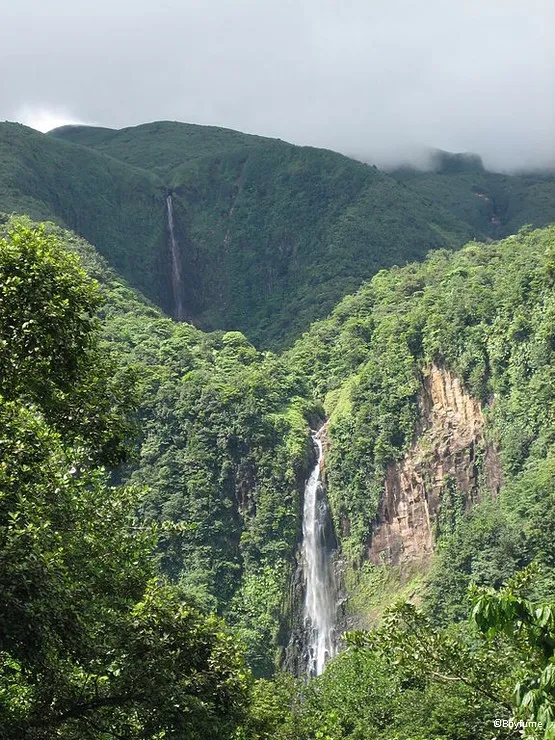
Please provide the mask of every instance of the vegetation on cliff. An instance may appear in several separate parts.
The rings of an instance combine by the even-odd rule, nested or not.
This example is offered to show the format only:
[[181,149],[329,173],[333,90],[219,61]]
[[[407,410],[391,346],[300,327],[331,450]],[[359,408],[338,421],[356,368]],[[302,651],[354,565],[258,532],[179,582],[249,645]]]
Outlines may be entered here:
[[526,231],[500,242],[485,245],[472,243],[456,253],[442,251],[431,254],[423,263],[381,272],[355,295],[344,298],[326,321],[315,323],[287,355],[292,365],[301,369],[310,382],[315,397],[324,399],[330,422],[331,447],[327,466],[330,494],[338,527],[343,516],[350,521],[349,549],[354,554],[366,545],[377,509],[385,468],[404,454],[413,439],[418,413],[418,396],[422,376],[433,363],[447,367],[460,378],[472,396],[482,401],[488,421],[487,432],[492,443],[499,447],[505,479],[510,482],[550,456],[554,441],[553,414],[555,405],[553,328],[554,228],[533,232]]

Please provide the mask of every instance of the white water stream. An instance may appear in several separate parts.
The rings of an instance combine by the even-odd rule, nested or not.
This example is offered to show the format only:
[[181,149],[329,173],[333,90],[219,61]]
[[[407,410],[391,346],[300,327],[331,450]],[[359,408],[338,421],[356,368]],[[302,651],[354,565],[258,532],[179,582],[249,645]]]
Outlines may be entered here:
[[172,286],[174,302],[175,317],[179,322],[185,319],[182,295],[181,262],[180,254],[175,232],[173,212],[173,203],[171,193],[166,196],[167,218],[170,240],[171,268],[172,278]]
[[303,543],[302,548],[306,595],[304,615],[308,638],[308,675],[321,675],[326,661],[335,654],[335,625],[336,609],[331,547],[329,542],[330,520],[330,513],[321,482],[321,466],[323,458],[323,448],[317,432],[313,432],[312,438],[318,450],[318,460],[306,484],[304,494],[303,529]]

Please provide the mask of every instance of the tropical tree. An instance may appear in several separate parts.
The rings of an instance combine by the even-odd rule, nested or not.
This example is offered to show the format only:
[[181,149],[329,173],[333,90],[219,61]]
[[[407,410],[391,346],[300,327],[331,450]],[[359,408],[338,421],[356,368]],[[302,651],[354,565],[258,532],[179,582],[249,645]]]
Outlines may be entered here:
[[0,735],[7,738],[91,738],[230,737],[243,712],[249,678],[241,653],[219,619],[197,610],[180,591],[157,578],[153,553],[156,529],[142,525],[134,515],[142,492],[138,488],[114,486],[102,463],[114,465],[126,459],[133,395],[129,373],[123,378],[101,346],[95,314],[101,302],[99,290],[57,240],[43,229],[17,223],[0,244]]

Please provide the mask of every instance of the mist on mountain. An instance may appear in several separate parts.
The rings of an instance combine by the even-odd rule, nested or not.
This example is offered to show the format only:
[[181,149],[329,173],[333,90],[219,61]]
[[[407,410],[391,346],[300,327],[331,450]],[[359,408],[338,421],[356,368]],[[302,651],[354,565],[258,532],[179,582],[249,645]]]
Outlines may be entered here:
[[486,3],[476,0],[453,5],[434,0],[422,6],[399,0],[368,3],[361,0],[337,3],[313,0],[261,3],[249,0],[226,3],[222,0],[152,3],[147,0],[112,2],[105,0],[78,9],[66,0],[52,0],[46,13],[39,0],[24,0],[6,9],[0,29],[0,63],[11,70],[0,82],[0,119],[18,120],[36,127],[81,122],[117,128],[162,119],[223,126],[300,144],[329,148],[387,168],[408,164],[421,166],[430,147],[459,152],[477,152],[489,170],[506,171],[543,168],[555,165],[555,65],[553,55],[554,5],[544,0]]

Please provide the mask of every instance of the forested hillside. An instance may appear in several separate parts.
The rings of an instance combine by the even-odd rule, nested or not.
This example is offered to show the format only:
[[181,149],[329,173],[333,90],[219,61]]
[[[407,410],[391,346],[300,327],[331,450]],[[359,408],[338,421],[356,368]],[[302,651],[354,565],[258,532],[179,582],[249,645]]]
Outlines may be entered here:
[[133,372],[116,364],[101,341],[95,314],[103,299],[97,287],[55,235],[14,223],[0,242],[0,576],[0,737],[13,739],[135,737],[162,737],[168,733],[187,738],[230,737],[247,708],[248,674],[239,648],[219,618],[202,611],[179,589],[161,576],[154,557],[157,540],[172,529],[171,523],[151,525],[136,515],[143,493],[134,486],[114,486],[107,469],[122,464],[128,456],[132,430],[130,414],[135,404]]
[[[438,182],[413,173],[386,173],[336,153],[218,128],[168,122],[157,122],[119,131],[86,127],[63,127],[46,136],[15,124],[0,124],[0,209],[58,221],[92,242],[120,275],[168,314],[176,316],[182,303],[184,316],[204,330],[239,330],[259,347],[277,349],[291,344],[315,319],[324,318],[336,303],[382,268],[423,258],[430,249],[459,247],[471,238],[495,238],[517,230],[523,224],[544,225],[554,218],[552,199],[553,178],[504,177],[481,172],[476,177],[445,166],[436,174]],[[178,267],[172,261],[166,195],[171,195]]]
[[552,171],[524,173],[509,175],[490,172],[485,169],[479,157],[451,154],[439,151],[432,154],[429,171],[423,172],[408,168],[397,169],[391,173],[395,178],[434,203],[438,203],[472,227],[474,238],[482,238],[486,236],[499,237],[516,233],[524,223],[542,227],[553,222],[553,204],[555,200],[555,177]]
[[[490,244],[470,243],[459,251],[436,250],[423,263],[383,270],[279,355],[259,351],[238,331],[207,333],[167,318],[120,277],[88,243],[59,227],[6,220],[1,248],[2,477],[2,652],[0,724],[10,737],[162,737],[281,738],[491,738],[494,718],[550,723],[555,702],[552,674],[555,629],[553,557],[555,229],[529,230]],[[327,420],[325,478],[337,542],[343,604],[338,627],[357,627],[321,676],[304,683],[275,671],[285,664],[291,635],[302,626],[300,553],[303,486],[315,458],[308,431]],[[396,527],[405,497],[410,508],[427,501],[432,548],[419,560],[410,548],[420,541],[422,522],[410,516],[399,535],[400,549],[375,549],[385,527]],[[392,484],[397,485],[392,512],[382,507]],[[439,380],[445,408],[433,398]],[[249,668],[244,666],[235,639],[243,646]],[[530,727],[527,737],[551,736]],[[391,607],[400,595],[412,603]],[[497,737],[514,737],[508,726]]]
[[306,428],[309,419],[315,426],[323,415],[323,407],[309,397],[304,379],[273,354],[259,352],[238,332],[204,333],[187,324],[173,322],[123,282],[88,243],[50,223],[46,232],[79,257],[88,274],[99,282],[99,291],[105,300],[98,311],[102,322],[101,344],[122,377],[132,376],[136,407],[134,444],[130,461],[114,470],[115,480],[129,482],[144,492],[137,511],[148,522],[175,522],[180,529],[160,535],[157,558],[162,571],[181,586],[195,603],[225,615],[241,634],[255,673],[271,674],[287,641],[291,615],[282,597],[293,571],[295,548],[301,536],[300,503],[304,479],[314,456]]
[[[357,623],[375,624],[373,631],[351,634],[348,648],[312,685],[293,715],[284,716],[276,737],[310,737],[427,738],[431,737],[484,738],[492,736],[492,717],[505,718],[506,726],[495,737],[512,736],[508,718],[512,715],[515,733],[518,720],[542,723],[526,729],[525,737],[552,737],[553,688],[552,684],[555,586],[552,524],[555,426],[554,339],[555,230],[551,227],[487,245],[471,243],[457,253],[437,252],[421,264],[381,272],[357,294],[342,301],[327,321],[315,324],[289,353],[289,361],[309,379],[315,397],[322,398],[330,421],[326,474],[332,510],[347,566],[347,615]],[[397,501],[419,492],[428,499],[440,479],[439,503],[432,531],[436,551],[432,563],[400,555],[401,565],[387,565],[389,555],[377,565],[368,561],[381,519],[392,515],[379,507],[393,473],[405,466],[415,475],[420,469],[433,474],[431,480],[398,480]],[[456,469],[444,471],[456,429],[452,415],[436,439],[425,426],[427,380],[433,368],[461,381],[463,393],[479,401],[485,420],[485,436],[474,426],[471,450],[472,487],[459,472],[468,462],[459,449]],[[495,489],[490,486],[488,458],[497,464]],[[396,596],[408,597],[411,603],[389,607]],[[409,519],[414,534],[426,523]]]
[[[485,171],[479,157],[437,152],[428,173],[402,168],[388,174],[336,153],[216,128],[160,122],[119,131],[72,125],[44,135],[14,123],[0,126],[0,258],[0,739],[173,738],[427,740],[555,737],[555,522],[553,515],[555,420],[555,225],[555,176],[545,173],[509,176]],[[315,625],[306,618],[308,586],[306,493],[313,479],[317,557],[329,567],[328,660],[322,676],[310,667]]]
[[336,515],[349,512],[353,552],[369,537],[386,467],[403,456],[413,441],[419,414],[418,396],[423,380],[434,363],[453,371],[473,398],[479,400],[486,416],[489,440],[499,448],[505,478],[519,474],[534,459],[544,459],[553,445],[553,268],[554,228],[528,232],[491,244],[470,243],[458,252],[438,251],[422,263],[381,272],[357,293],[342,300],[326,321],[315,323],[288,354],[289,362],[308,378],[315,396],[323,401],[329,416],[332,445],[328,467],[330,491],[337,496]]
[[[35,219],[53,220],[72,229],[94,243],[101,252],[109,256],[110,263],[123,275],[133,273],[135,286],[140,289],[150,285],[150,297],[162,296],[169,282],[169,269],[164,254],[166,239],[165,189],[163,184],[156,176],[90,150],[58,141],[19,124],[1,123],[0,128],[0,212],[28,214]],[[164,308],[171,309],[171,304],[163,303]]]

